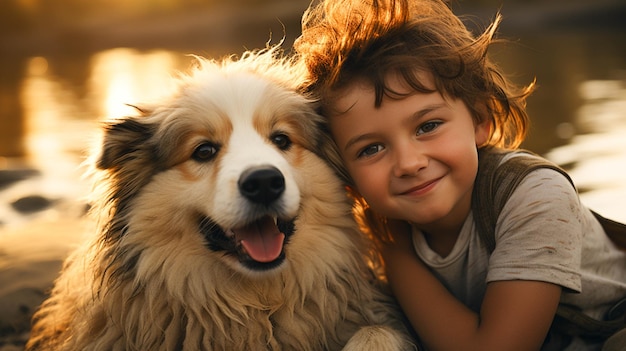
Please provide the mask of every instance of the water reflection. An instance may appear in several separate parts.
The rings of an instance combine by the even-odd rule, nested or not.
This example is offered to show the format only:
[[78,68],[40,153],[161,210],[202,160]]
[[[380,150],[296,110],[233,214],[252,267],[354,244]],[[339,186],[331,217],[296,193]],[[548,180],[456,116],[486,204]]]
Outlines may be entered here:
[[575,165],[568,171],[579,187],[583,202],[592,208],[601,210],[606,216],[626,222],[626,213],[623,201],[626,197],[626,81],[612,80],[588,80],[579,85],[579,93],[584,102],[578,111],[575,122],[580,130],[584,130],[587,133],[574,136],[569,144],[554,149],[547,154],[549,158],[562,165]]
[[[94,142],[99,141],[99,125],[104,120],[134,113],[133,109],[127,105],[153,101],[168,93],[172,87],[172,75],[181,70],[186,70],[194,59],[181,53],[163,50],[141,51],[130,49],[114,49],[100,52],[86,58],[78,59],[82,64],[72,65],[70,61],[59,64],[58,58],[34,57],[26,59],[24,73],[16,95],[17,105],[21,106],[21,119],[14,116],[2,116],[7,122],[2,127],[20,131],[13,136],[20,138],[23,149],[22,157],[16,159],[0,157],[0,228],[25,223],[36,218],[52,220],[66,220],[80,216],[90,185],[82,176],[86,169],[81,167]],[[10,205],[21,199],[40,197],[53,204],[52,208],[23,212]],[[41,175],[29,178],[6,188],[7,176],[11,179],[13,173],[1,173],[5,169],[17,169],[20,176],[22,168],[38,170]]]
[[98,110],[98,115],[114,118],[133,112],[129,104],[153,100],[168,93],[172,87],[172,74],[178,70],[185,69],[192,59],[181,54],[162,50],[143,53],[129,49],[114,49],[95,54],[91,61],[92,73],[89,81],[92,101],[99,103]]
[[26,158],[36,166],[52,172],[64,168],[58,165],[68,165],[80,159],[91,141],[95,139],[92,134],[97,130],[98,122],[104,119],[119,117],[133,112],[133,108],[127,105],[154,100],[170,91],[172,79],[171,75],[190,63],[191,59],[179,53],[164,51],[141,52],[130,49],[114,49],[98,53],[89,59],[88,74],[85,80],[85,96],[80,96],[80,90],[67,85],[50,71],[48,61],[42,57],[34,57],[28,61],[27,69],[20,96],[24,110],[26,130]]
[[65,168],[71,161],[67,160],[68,154],[79,144],[67,139],[72,139],[85,134],[77,132],[81,129],[88,129],[88,126],[77,126],[75,122],[75,109],[79,106],[73,96],[71,89],[67,89],[58,79],[51,75],[48,61],[42,57],[34,57],[28,61],[26,68],[26,75],[22,83],[21,90],[19,96],[24,110],[25,138],[26,156],[35,164],[53,172]]

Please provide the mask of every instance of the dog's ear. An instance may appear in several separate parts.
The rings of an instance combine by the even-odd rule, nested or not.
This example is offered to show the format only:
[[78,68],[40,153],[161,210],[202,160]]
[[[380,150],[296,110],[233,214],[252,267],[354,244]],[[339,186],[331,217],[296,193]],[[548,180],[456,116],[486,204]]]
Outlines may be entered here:
[[115,170],[128,165],[129,162],[134,163],[147,161],[155,156],[153,151],[151,151],[150,140],[154,134],[155,127],[146,121],[144,117],[129,117],[109,122],[104,126],[104,137],[102,147],[99,156],[96,161],[96,167],[102,170]]
[[143,117],[128,117],[108,123],[105,127],[103,144],[100,153],[95,161],[95,167],[106,172],[105,178],[109,183],[109,201],[118,203],[118,207],[123,208],[127,201],[135,195],[151,178],[159,169],[153,137],[156,129],[156,123],[150,121],[150,117]]
[[[114,206],[112,218],[124,218],[118,215],[127,212],[130,201],[150,180],[158,171],[158,166],[153,136],[156,128],[155,122],[151,120],[149,116],[140,117],[128,117],[107,123],[104,128],[104,137],[100,152],[94,161],[95,168],[103,171],[101,181],[107,185],[101,188],[107,193],[102,196],[107,200],[102,202]],[[106,236],[116,237],[122,233],[125,222],[113,221]]]

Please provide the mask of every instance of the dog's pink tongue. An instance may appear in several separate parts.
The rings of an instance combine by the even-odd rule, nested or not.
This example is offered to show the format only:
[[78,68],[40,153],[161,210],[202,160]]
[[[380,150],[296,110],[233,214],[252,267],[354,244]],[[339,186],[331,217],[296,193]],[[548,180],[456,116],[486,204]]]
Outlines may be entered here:
[[282,250],[284,238],[284,234],[280,232],[273,219],[269,217],[265,217],[244,227],[233,230],[237,238],[241,243],[250,257],[258,262],[271,262],[278,258]]

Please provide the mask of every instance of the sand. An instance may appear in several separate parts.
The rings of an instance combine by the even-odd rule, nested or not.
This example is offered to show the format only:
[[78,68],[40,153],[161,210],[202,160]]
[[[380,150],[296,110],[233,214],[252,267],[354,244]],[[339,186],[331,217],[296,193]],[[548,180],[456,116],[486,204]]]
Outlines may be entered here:
[[22,346],[27,338],[32,314],[45,298],[61,268],[62,263],[72,248],[76,246],[90,225],[86,220],[74,219],[65,221],[54,221],[42,220],[14,229],[0,231],[0,351],[13,350],[15,346]]
[[82,200],[85,190],[78,179],[70,179],[71,186],[42,175],[42,172],[23,168],[11,169],[0,169],[0,351],[22,350],[28,335],[32,314],[46,297],[68,254],[85,236],[93,232],[93,224],[85,214],[86,205]]

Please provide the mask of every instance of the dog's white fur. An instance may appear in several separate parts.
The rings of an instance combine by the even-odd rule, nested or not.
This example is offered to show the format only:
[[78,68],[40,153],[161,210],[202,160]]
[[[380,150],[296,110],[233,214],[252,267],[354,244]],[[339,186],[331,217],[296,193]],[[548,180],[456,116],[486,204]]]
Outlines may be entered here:
[[[102,149],[95,159],[104,193],[99,196],[100,229],[94,241],[83,246],[68,259],[50,297],[37,312],[27,350],[399,350],[412,349],[391,299],[378,289],[368,264],[369,246],[355,224],[345,192],[333,171],[315,154],[322,134],[319,128],[320,118],[313,110],[312,102],[297,92],[296,68],[274,48],[245,54],[239,59],[229,58],[220,62],[201,59],[193,74],[181,77],[177,94],[149,108],[138,108],[142,115],[113,121],[106,126]],[[284,258],[261,268],[245,264],[236,253],[210,247],[201,219],[211,219],[232,241],[232,229],[266,215],[294,221],[295,230],[283,247]],[[243,196],[237,182],[247,168],[273,165],[284,177],[284,192],[272,203],[256,204]]]

